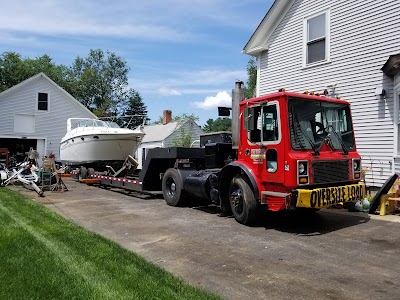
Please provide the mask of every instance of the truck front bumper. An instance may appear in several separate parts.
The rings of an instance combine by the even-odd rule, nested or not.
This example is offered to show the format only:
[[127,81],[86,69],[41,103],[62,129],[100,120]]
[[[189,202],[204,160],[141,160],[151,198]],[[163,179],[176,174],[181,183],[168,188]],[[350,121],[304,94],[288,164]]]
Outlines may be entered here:
[[299,189],[293,190],[291,194],[289,206],[293,207],[302,208],[313,208],[318,209],[332,206],[338,204],[342,204],[346,202],[353,202],[361,200],[365,197],[365,185],[361,183],[357,184],[354,184],[334,187],[320,188],[308,190],[309,189]]

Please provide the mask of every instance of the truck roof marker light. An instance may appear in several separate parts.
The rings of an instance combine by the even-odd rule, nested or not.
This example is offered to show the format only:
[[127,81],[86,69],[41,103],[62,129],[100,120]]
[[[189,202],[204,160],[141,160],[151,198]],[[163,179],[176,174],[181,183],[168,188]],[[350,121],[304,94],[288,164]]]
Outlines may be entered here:
[[339,100],[341,100],[341,97],[339,96],[336,98]]
[[308,95],[310,93],[306,90],[304,93],[304,94]]
[[311,92],[310,95],[314,96],[314,92]]
[[281,88],[277,91],[280,92],[285,92],[287,90],[285,88]]

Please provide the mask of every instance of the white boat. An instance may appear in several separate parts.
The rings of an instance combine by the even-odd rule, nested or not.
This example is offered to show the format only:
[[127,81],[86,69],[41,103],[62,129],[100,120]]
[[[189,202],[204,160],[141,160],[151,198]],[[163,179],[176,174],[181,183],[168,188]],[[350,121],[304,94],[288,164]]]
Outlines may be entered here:
[[121,128],[114,122],[98,120],[99,119],[77,118],[69,118],[67,121],[67,133],[62,139],[60,145],[60,157],[63,164],[70,166],[82,166],[95,168],[97,170],[105,170],[105,165],[110,165],[114,168],[119,168],[128,156],[135,153],[145,134],[141,126],[133,130],[125,128]]

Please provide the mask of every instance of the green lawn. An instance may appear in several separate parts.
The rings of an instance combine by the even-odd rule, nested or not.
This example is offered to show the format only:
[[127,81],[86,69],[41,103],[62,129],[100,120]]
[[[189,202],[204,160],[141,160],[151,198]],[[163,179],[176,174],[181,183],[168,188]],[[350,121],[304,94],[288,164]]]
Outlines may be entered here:
[[115,243],[82,228],[68,221],[41,205],[13,191],[0,187],[0,299],[159,299],[219,299],[219,297],[195,288],[160,268],[146,261],[137,255],[126,250]]

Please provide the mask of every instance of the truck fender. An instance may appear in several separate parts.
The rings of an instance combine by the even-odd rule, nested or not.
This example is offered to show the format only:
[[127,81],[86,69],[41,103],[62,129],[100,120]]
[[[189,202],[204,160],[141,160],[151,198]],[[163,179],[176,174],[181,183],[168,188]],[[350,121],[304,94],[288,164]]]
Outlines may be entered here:
[[255,178],[250,169],[245,165],[236,161],[230,163],[223,168],[220,173],[219,180],[219,191],[221,204],[221,208],[226,205],[229,206],[229,184],[233,177],[238,174],[244,174],[248,179],[254,193],[256,199],[259,199],[259,189]]

